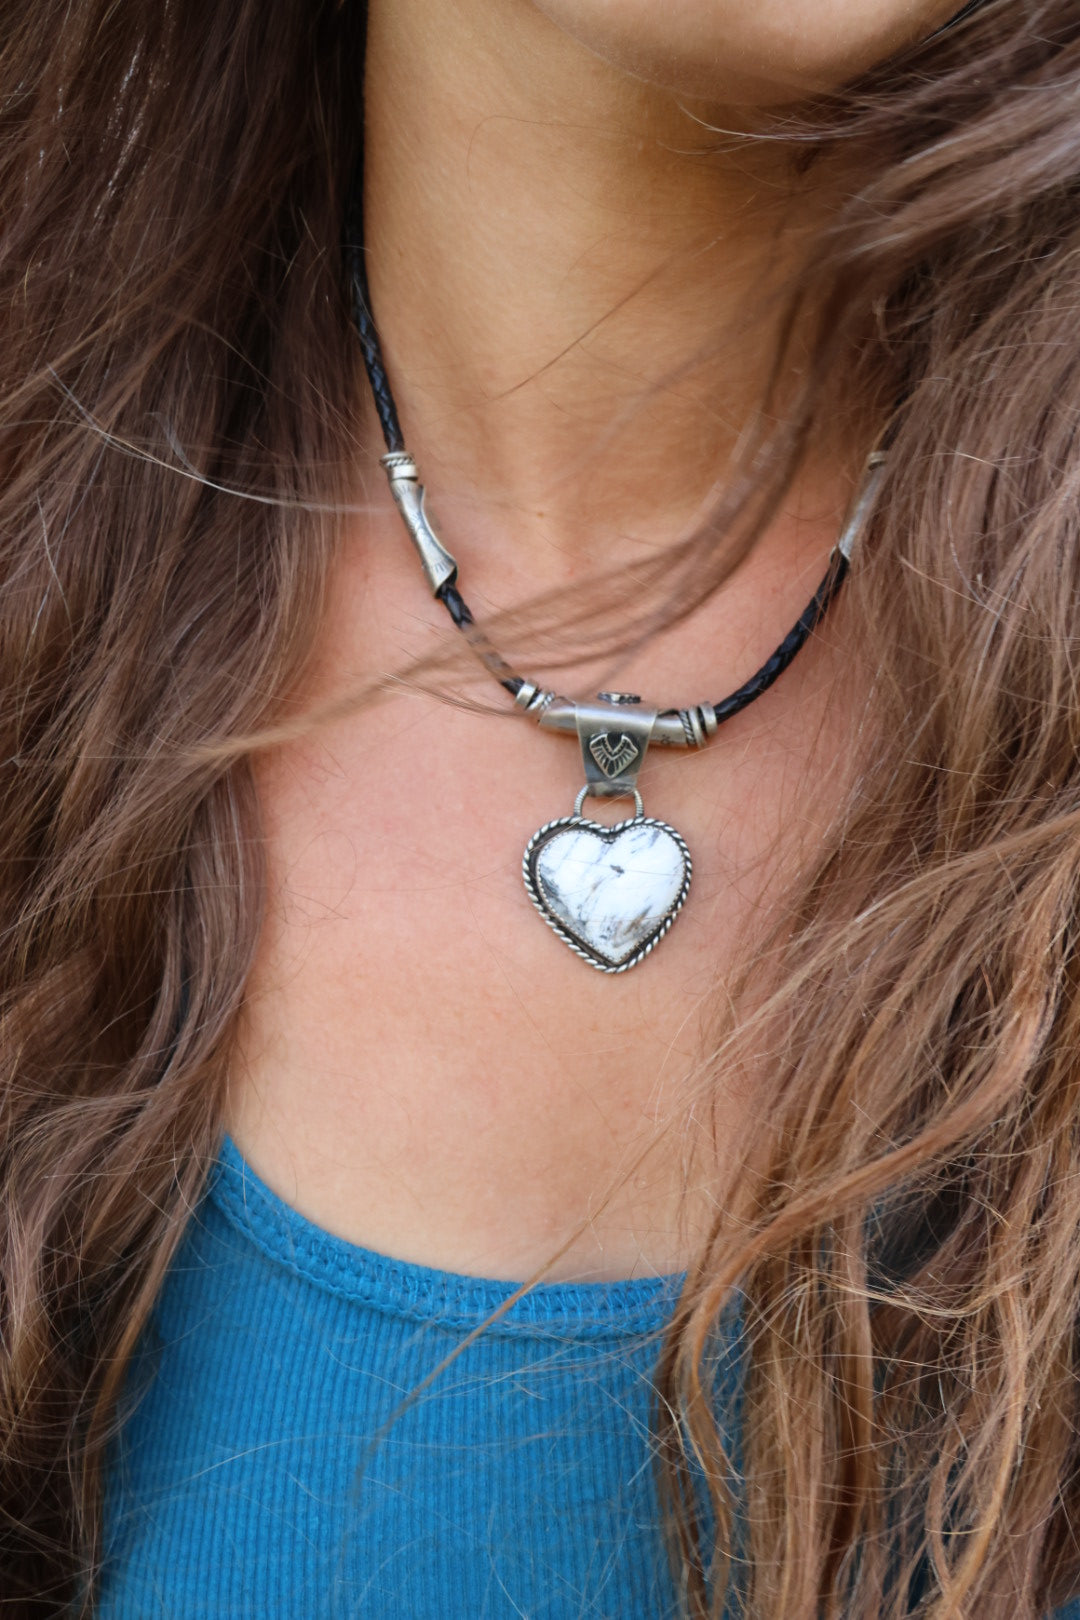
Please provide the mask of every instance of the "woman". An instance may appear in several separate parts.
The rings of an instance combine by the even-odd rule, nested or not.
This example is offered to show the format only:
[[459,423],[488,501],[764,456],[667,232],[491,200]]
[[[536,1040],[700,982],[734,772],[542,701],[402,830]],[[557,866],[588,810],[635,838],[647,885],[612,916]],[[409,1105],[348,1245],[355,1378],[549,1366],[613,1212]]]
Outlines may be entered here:
[[[3,511],[3,1525],[0,1608],[15,1615],[714,1616],[1042,1620],[1080,1592],[1077,1543],[1080,1082],[1076,923],[1080,860],[1078,640],[1080,25],[1072,0],[829,0],[684,0],[680,7],[581,0],[222,0],[34,2],[14,7],[2,40]],[[423,525],[419,475],[458,573]]]

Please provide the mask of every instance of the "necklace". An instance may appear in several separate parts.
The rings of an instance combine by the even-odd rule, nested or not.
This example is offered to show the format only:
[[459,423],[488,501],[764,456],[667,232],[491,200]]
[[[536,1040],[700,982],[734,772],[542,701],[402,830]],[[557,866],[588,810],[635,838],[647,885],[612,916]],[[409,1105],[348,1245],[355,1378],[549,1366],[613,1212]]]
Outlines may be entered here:
[[[856,540],[873,503],[885,458],[880,450],[869,456],[863,485],[818,589],[791,630],[752,678],[720,701],[667,711],[644,706],[637,695],[605,691],[589,702],[573,702],[515,673],[478,627],[458,587],[458,564],[438,537],[428,517],[417,465],[406,449],[371,312],[359,234],[347,228],[346,252],[352,284],[353,314],[387,449],[381,459],[391,492],[431,590],[491,674],[512,697],[516,707],[548,731],[576,735],[580,745],[585,779],[570,814],[542,824],[526,845],[522,866],[525,887],[536,909],[561,940],[582,959],[608,975],[626,972],[647,957],[667,934],[686,901],[692,877],[691,853],[681,835],[668,823],[646,815],[636,780],[649,745],[698,749],[708,744],[720,725],[754,701],[785,671],[827,612],[845,579]],[[581,814],[586,798],[633,798],[635,815],[612,826],[590,820]]]

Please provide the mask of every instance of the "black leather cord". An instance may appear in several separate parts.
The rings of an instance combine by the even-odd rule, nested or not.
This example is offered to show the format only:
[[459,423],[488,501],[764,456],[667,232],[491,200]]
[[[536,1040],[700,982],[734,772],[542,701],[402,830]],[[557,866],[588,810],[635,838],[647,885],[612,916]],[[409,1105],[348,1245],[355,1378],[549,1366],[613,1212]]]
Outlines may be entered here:
[[[362,241],[362,212],[359,186],[354,184],[346,211],[344,234],[344,249],[352,296],[352,311],[370,384],[388,452],[404,451],[404,440],[371,309]],[[820,586],[794,626],[763,665],[744,684],[712,706],[718,723],[733,717],[764,693],[791,663],[827,612],[848,572],[848,561],[842,552],[836,550]],[[473,615],[456,585],[448,582],[437,594],[457,628],[465,633],[490,672],[513,697],[525,684],[476,626]]]
[[841,551],[836,551],[827,574],[800,618],[769,658],[745,684],[713,706],[718,724],[728,719],[742,710],[768,689],[789,666],[814,630],[824,617],[846,578],[849,566],[847,557]]
[[458,590],[454,585],[448,585],[443,587],[439,594],[456,627],[463,630],[474,625],[475,621],[470,609]]
[[343,245],[351,292],[353,318],[359,337],[366,369],[388,452],[404,451],[404,441],[392,393],[386,373],[378,337],[371,312],[362,229],[362,196],[359,184],[354,181],[346,205]]
[[381,350],[370,313],[369,298],[362,249],[352,251],[354,262],[351,277],[353,296],[353,313],[362,348],[366,368],[388,451],[403,451],[404,441],[393,397],[382,359]]

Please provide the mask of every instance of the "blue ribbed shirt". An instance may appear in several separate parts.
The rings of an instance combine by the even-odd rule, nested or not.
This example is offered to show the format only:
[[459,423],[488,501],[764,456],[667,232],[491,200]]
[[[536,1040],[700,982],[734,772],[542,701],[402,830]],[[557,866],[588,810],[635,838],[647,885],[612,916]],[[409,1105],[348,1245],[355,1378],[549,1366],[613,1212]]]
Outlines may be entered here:
[[[316,1227],[276,1198],[228,1141],[188,1228],[137,1354],[107,1480],[105,1560],[97,1620],[619,1620],[665,1620],[678,1612],[664,1550],[650,1445],[651,1377],[665,1322],[679,1290],[681,1278],[537,1286],[439,1372],[435,1371],[516,1287],[391,1260],[341,1241]],[[718,1409],[737,1411],[741,1348],[734,1312],[716,1350]],[[1055,1618],[1080,1620],[1080,1603]]]
[[[130,1378],[130,1406],[114,1448],[106,1495],[106,1557],[97,1615],[107,1620],[515,1620],[663,1620],[677,1612],[664,1552],[649,1441],[651,1374],[681,1278],[537,1286],[427,1384],[423,1382],[514,1290],[513,1284],[447,1273],[374,1255],[323,1232],[275,1197],[228,1142],[165,1283]],[[738,1382],[735,1332],[718,1369],[733,1394]]]

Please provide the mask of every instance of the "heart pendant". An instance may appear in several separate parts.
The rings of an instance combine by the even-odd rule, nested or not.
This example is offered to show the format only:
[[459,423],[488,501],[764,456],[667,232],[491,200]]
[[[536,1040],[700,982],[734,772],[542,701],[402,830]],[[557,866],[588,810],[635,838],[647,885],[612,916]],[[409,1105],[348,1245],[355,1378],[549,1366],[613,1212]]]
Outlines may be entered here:
[[693,871],[690,853],[682,837],[665,822],[641,815],[609,827],[573,814],[542,826],[529,842],[522,861],[525,886],[538,911],[561,939],[586,961],[605,973],[623,973],[648,955],[668,931],[686,899]]

